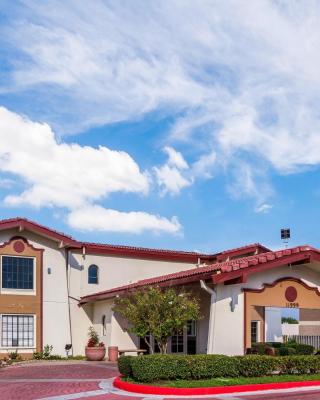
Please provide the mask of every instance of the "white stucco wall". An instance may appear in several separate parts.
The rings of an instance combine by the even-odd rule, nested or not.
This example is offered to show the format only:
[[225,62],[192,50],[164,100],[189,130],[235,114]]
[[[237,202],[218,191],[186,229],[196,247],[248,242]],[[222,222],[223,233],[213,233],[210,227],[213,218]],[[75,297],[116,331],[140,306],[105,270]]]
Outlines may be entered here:
[[[220,284],[215,287],[217,294],[216,302],[213,314],[213,321],[209,322],[213,324],[213,353],[217,354],[236,355],[243,354],[244,333],[243,326],[244,314],[243,295],[240,285],[225,286]],[[234,311],[231,310],[231,302],[234,298]]]
[[291,336],[292,335],[299,335],[299,324],[295,324],[283,323],[282,326],[282,334],[285,335]]

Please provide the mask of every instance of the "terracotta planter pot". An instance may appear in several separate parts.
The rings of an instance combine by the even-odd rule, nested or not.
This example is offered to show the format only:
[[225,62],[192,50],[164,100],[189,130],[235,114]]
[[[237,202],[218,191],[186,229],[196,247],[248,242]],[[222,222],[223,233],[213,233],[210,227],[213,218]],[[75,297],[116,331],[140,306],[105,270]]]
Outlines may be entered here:
[[116,346],[112,346],[108,347],[108,357],[109,361],[116,362],[118,359],[118,347]]
[[104,347],[86,347],[85,350],[85,354],[88,361],[102,361],[105,357],[106,352],[106,348]]

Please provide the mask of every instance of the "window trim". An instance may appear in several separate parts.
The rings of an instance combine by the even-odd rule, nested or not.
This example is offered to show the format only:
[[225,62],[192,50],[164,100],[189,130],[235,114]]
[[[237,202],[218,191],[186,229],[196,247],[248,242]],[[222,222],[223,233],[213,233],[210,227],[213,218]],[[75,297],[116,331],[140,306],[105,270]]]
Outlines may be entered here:
[[[28,256],[7,254],[3,254],[1,255],[0,264],[0,292],[1,294],[24,295],[35,295],[37,290],[36,285],[36,273],[37,271],[36,266],[37,258],[34,256]],[[2,274],[3,260],[2,262],[3,257],[25,258],[33,259],[33,289],[27,289],[7,288],[3,288],[2,285]]]
[[[37,315],[35,314],[27,313],[29,314],[13,313],[1,313],[0,316],[0,348],[1,350],[5,349],[10,350],[14,349],[21,350],[36,350],[37,348],[37,328],[36,330],[37,324]],[[33,317],[33,329],[34,327],[33,337],[34,339],[33,346],[2,346],[2,334],[3,336],[2,329],[2,320],[3,316],[16,316],[29,317]]]
[[[87,279],[87,283],[90,285],[98,285],[99,283],[99,269],[98,265],[94,264],[90,264],[88,268]],[[96,267],[97,271],[97,282],[89,282],[89,271],[91,267]]]

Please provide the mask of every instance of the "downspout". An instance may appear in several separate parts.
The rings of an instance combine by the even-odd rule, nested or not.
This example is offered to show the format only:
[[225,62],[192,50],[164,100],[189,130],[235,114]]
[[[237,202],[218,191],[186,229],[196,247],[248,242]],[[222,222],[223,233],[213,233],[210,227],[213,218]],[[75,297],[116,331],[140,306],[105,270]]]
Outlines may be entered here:
[[200,280],[200,285],[201,289],[205,290],[211,296],[210,307],[209,324],[208,333],[207,354],[213,354],[214,352],[214,338],[215,316],[215,307],[217,294],[215,290],[207,286],[205,282],[202,280]]
[[66,270],[66,274],[67,288],[68,306],[69,322],[69,329],[71,348],[71,354],[73,357],[73,346],[72,331],[71,314],[70,295],[70,289],[69,278],[70,280],[69,271],[69,249],[65,247]]

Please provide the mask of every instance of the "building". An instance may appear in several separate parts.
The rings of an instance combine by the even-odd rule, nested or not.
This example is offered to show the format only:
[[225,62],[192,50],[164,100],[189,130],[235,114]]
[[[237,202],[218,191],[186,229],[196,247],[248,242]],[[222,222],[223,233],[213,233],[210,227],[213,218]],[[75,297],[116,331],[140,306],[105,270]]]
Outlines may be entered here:
[[80,242],[71,237],[23,218],[15,218],[0,221],[1,284],[0,289],[0,354],[4,355],[13,350],[25,355],[31,355],[33,351],[42,349],[45,344],[53,345],[54,353],[65,355],[65,344],[72,344],[73,354],[83,354],[89,325],[94,326],[107,346],[113,345],[122,348],[142,347],[144,342],[126,332],[126,323],[111,311],[114,298],[137,288],[149,285],[172,286],[183,286],[196,292],[200,298],[203,318],[199,321],[191,321],[183,332],[171,338],[169,348],[171,352],[196,353],[242,354],[253,342],[266,340],[268,333],[267,328],[272,310],[277,307],[293,307],[312,311],[309,318],[317,318],[320,307],[320,294],[318,290],[320,279],[320,251],[309,246],[302,246],[273,252],[258,243],[214,254],[140,248]]

